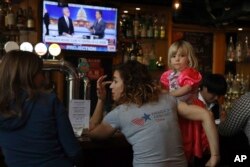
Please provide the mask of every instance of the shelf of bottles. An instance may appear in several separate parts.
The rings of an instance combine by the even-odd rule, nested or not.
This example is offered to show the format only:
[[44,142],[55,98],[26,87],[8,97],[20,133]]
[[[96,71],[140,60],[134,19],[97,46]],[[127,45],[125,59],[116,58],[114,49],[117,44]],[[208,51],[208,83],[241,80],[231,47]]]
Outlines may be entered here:
[[31,7],[30,6],[25,9],[18,7],[18,4],[15,4],[13,3],[9,0],[5,0],[0,2],[0,29],[6,31],[10,31],[12,32],[22,30],[34,30],[35,26],[35,24],[33,16],[33,11]]
[[248,91],[249,91],[249,84],[250,80],[249,79],[249,75],[244,75],[243,73],[234,75],[230,73],[227,75],[226,76],[227,85],[228,89],[226,95],[224,97],[224,106],[223,104],[225,111],[226,111],[230,109],[233,102]]
[[126,62],[128,60],[136,60],[144,64],[148,65],[149,69],[153,71],[159,69],[163,69],[164,65],[162,57],[158,57],[155,53],[155,44],[156,40],[166,40],[166,16],[163,14],[159,15],[155,14],[141,13],[138,11],[131,13],[122,13],[120,16],[120,31],[121,47],[123,58],[123,62]]
[[131,14],[125,13],[121,14],[120,23],[121,30],[123,37],[123,38],[130,39],[132,38],[137,39],[143,38],[144,39],[165,39],[166,37],[166,16],[163,14],[160,16],[156,14],[152,15],[147,13],[141,14],[137,11]]
[[239,63],[244,62],[250,62],[250,53],[248,40],[248,36],[245,36],[245,37],[244,41],[240,40],[237,41],[235,46],[234,44],[232,36],[231,36],[228,44],[227,49],[226,61],[231,61],[229,62],[235,61]]

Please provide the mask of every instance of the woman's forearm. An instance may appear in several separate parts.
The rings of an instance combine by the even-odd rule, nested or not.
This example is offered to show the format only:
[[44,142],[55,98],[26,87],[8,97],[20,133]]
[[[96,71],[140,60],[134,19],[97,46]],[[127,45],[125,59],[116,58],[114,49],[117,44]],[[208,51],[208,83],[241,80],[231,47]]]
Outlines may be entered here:
[[212,114],[208,113],[208,116],[205,116],[203,122],[202,120],[202,125],[206,134],[209,144],[211,155],[212,156],[218,156],[220,155],[219,150],[219,141],[218,132],[213,118]]
[[187,104],[183,102],[179,102],[178,108],[178,112],[179,114],[187,119],[199,121],[201,121],[207,137],[209,143],[211,154],[215,154],[218,155],[219,153],[219,142],[217,129],[214,121],[213,116],[211,112],[205,109],[195,105],[187,105]]
[[105,104],[104,100],[98,99],[95,110],[90,120],[90,126],[89,130],[91,130],[95,128],[98,124],[100,124],[103,118],[104,102]]

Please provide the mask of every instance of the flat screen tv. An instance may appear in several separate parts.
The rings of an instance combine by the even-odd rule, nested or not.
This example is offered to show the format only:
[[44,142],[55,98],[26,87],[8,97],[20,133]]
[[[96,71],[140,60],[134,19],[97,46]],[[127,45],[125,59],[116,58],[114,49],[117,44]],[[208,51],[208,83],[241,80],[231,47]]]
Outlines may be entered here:
[[82,51],[97,52],[102,52],[113,53],[117,51],[117,31],[118,13],[118,9],[114,7],[106,7],[102,6],[88,5],[77,3],[69,3],[66,5],[59,5],[58,2],[45,0],[41,3],[43,3],[42,14],[43,14],[42,31],[42,42],[46,44],[47,46],[53,43],[59,44],[62,50]]

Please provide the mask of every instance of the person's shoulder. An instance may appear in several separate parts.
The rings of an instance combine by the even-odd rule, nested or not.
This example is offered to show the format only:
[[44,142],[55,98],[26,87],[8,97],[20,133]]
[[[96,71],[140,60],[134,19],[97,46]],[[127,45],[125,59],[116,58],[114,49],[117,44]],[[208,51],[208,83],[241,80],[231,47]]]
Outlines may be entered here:
[[58,99],[57,95],[55,94],[57,93],[51,92],[47,92],[41,91],[43,92],[39,92],[39,96],[44,99],[46,99],[50,101],[53,101]]
[[102,18],[100,22],[104,24],[106,23]]
[[166,92],[167,93],[161,93],[159,97],[160,97],[160,100],[163,100],[167,102],[176,102],[177,100],[177,98],[173,96]]
[[182,72],[182,73],[191,74],[201,75],[199,71],[194,68],[190,67],[185,68]]
[[61,16],[61,18],[60,16],[58,20],[60,21],[65,18],[63,17],[65,16]]
[[124,112],[134,111],[134,110],[139,108],[138,105],[137,105],[133,103],[127,103],[129,104],[125,103],[127,104],[121,104],[117,106],[113,109],[112,110],[111,112],[116,112],[118,114],[122,114]]
[[246,103],[250,105],[250,92],[247,92],[238,99],[238,103],[242,103],[242,102]]
[[250,92],[246,92],[245,95],[248,99],[249,98],[250,101]]
[[190,79],[196,80],[199,81],[202,79],[202,76],[200,72],[194,68],[189,67],[187,68],[182,71],[181,72],[179,76],[179,78]]

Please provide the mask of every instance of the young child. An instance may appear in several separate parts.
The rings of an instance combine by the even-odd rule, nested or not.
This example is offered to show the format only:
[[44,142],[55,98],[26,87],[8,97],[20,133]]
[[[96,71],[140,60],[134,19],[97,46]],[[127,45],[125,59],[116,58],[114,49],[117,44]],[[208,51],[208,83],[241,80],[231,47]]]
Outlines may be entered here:
[[[190,104],[200,105],[198,106],[204,107],[204,104],[198,99],[197,94],[199,84],[202,78],[201,74],[196,70],[198,63],[196,58],[194,54],[193,48],[189,42],[182,40],[180,40],[175,42],[170,46],[168,54],[168,66],[170,69],[163,73],[160,79],[163,88],[167,90],[172,95],[178,98],[179,100],[184,101]],[[208,145],[207,139],[202,127],[201,123],[198,121],[190,121],[179,117],[179,123],[182,134],[184,145],[184,150],[187,158],[190,163],[194,157],[202,158],[203,153],[208,150],[209,146]]]

